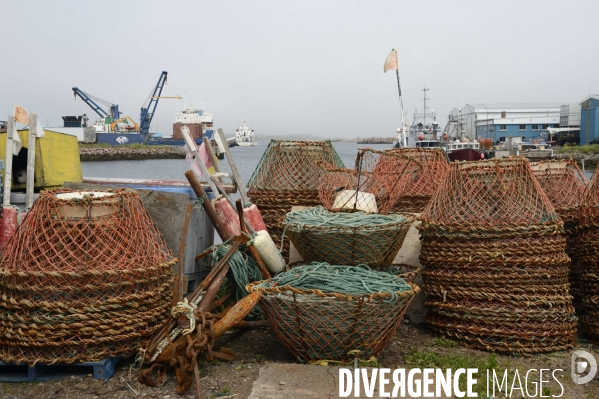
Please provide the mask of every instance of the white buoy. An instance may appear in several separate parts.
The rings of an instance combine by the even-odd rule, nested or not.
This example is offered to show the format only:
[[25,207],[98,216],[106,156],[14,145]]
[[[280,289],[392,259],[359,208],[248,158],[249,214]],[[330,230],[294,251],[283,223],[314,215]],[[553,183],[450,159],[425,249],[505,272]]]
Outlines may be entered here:
[[271,273],[275,274],[285,270],[286,265],[285,261],[269,234],[265,230],[257,231],[254,241],[254,246],[258,252],[259,255],[262,260]]
[[378,213],[375,195],[371,193],[361,192],[353,190],[343,190],[336,197],[333,205],[333,209],[355,209],[360,210],[369,213]]

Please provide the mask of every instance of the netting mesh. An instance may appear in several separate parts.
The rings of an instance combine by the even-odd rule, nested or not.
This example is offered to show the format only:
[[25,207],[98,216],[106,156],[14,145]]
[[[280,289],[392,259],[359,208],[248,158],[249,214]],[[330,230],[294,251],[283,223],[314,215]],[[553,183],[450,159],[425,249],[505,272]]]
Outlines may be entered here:
[[449,167],[449,161],[444,151],[439,148],[401,148],[386,151],[396,153],[415,160],[422,166],[415,174],[413,178],[408,182],[403,190],[396,200],[391,209],[392,212],[401,212],[422,213],[437,188],[445,178]]
[[599,286],[599,175],[596,168],[590,182],[582,197],[578,215],[580,223],[576,238],[575,254],[576,266],[573,271],[581,283],[579,291],[586,314],[582,318],[582,323],[587,334],[595,339],[599,339]]
[[440,195],[433,196],[422,216],[423,223],[435,223],[441,226],[458,230],[468,229],[468,226],[485,227],[494,227],[500,230],[514,226],[534,226],[553,225],[559,223],[559,216],[533,175],[527,159],[514,157],[504,159],[451,164],[448,174],[437,191]]
[[[291,141],[271,140],[252,176],[248,184],[249,189],[248,195],[259,208],[264,221],[274,242],[279,246],[282,236],[282,227],[279,225],[293,206],[316,206],[321,204],[318,194],[319,179],[322,174],[322,165],[327,165],[332,168],[340,168],[345,167],[330,141]],[[287,240],[282,252],[285,258],[288,259],[289,244]]]
[[575,160],[572,159],[568,160],[550,160],[533,163],[531,163],[531,169],[539,184],[559,215],[565,223],[572,222],[577,223],[578,217],[578,208],[583,194],[586,187],[586,181]]
[[370,213],[388,214],[400,195],[405,191],[407,186],[415,177],[422,167],[415,159],[399,154],[368,149],[359,149],[354,169],[330,168],[325,167],[319,185],[319,197],[324,207],[332,211],[351,211],[359,210]]
[[426,304],[430,310],[425,319],[436,334],[453,339],[466,346],[485,350],[522,353],[550,352],[572,348],[576,337],[576,318],[568,285],[569,258],[565,252],[566,244],[562,222],[533,174],[526,159],[519,158],[451,164],[447,177],[422,214],[420,262],[426,267],[423,271],[425,293],[429,295]]
[[[331,266],[326,264],[327,272],[318,271],[323,265],[300,266],[278,276],[274,279],[248,284],[248,292],[261,291],[260,306],[267,318],[272,329],[287,349],[300,361],[325,360],[346,361],[351,359],[351,352],[358,351],[359,357],[365,359],[380,354],[393,337],[400,324],[407,307],[419,289],[416,285],[405,282],[400,278],[384,272],[369,272],[373,276],[367,279],[354,276],[355,268],[344,266]],[[322,279],[310,288],[303,288],[310,279],[305,275],[316,274]],[[364,285],[356,291],[348,286],[353,282],[355,286]],[[403,287],[393,289],[394,282]],[[287,282],[277,282],[277,278]],[[377,284],[382,291],[376,290]]]
[[45,363],[91,361],[132,352],[160,327],[161,315],[167,312],[172,296],[172,265],[176,263],[134,190],[80,193],[67,190],[49,192],[43,191],[8,245],[0,265],[0,286],[2,290],[0,301],[0,359],[7,362]]
[[300,254],[305,261],[316,261],[349,265],[365,264],[374,269],[381,270],[389,268],[402,245],[408,231],[415,217],[409,214],[402,215],[398,214],[385,215],[367,214],[362,212],[350,213],[332,213],[320,206],[309,210],[288,213],[283,223],[285,235],[289,237]]
[[330,141],[293,141],[271,140],[252,176],[247,185],[250,189],[279,190],[317,190],[321,171],[318,162],[336,167],[343,167],[344,165],[334,149]]
[[576,247],[578,241],[576,237],[579,219],[578,220],[579,205],[587,184],[585,178],[574,159],[567,160],[548,160],[530,164],[534,175],[557,212],[564,222],[565,235],[567,240],[566,253],[571,258],[570,271],[571,294],[577,307],[581,305],[582,297],[581,286],[582,282],[577,262],[577,252]]

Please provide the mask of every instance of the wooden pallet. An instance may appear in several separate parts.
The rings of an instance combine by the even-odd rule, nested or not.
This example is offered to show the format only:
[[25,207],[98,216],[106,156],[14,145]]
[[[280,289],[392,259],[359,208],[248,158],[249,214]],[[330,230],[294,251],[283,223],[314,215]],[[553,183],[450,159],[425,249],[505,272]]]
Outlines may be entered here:
[[40,364],[30,367],[26,364],[5,363],[0,361],[0,382],[19,382],[60,380],[75,375],[83,376],[93,374],[94,379],[107,381],[115,374],[115,365],[123,358],[119,357],[113,358],[106,358],[96,362],[90,362],[66,364],[56,364],[50,365]]

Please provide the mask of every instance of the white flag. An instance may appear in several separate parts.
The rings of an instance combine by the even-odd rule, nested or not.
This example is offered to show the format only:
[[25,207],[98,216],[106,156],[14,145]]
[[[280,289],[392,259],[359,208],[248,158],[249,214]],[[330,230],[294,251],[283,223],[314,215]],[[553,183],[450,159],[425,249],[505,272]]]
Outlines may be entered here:
[[398,65],[397,50],[393,49],[386,59],[384,66],[384,70],[385,74],[388,70],[396,70],[398,69]]

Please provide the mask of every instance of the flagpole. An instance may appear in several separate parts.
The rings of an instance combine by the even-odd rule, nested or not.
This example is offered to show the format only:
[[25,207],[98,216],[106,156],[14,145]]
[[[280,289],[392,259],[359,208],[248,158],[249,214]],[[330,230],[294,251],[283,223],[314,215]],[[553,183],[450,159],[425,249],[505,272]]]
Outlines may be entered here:
[[403,137],[403,145],[405,149],[407,147],[405,126],[403,109],[403,105],[401,91],[399,74],[398,69],[400,64],[396,63],[397,67],[396,72],[398,88],[400,106],[401,120],[401,125],[403,133],[402,135]]

